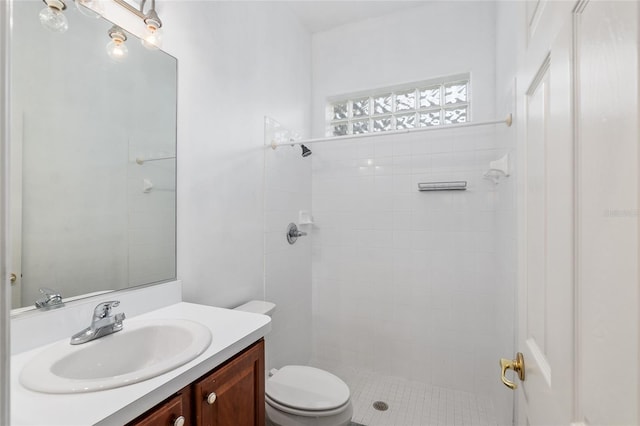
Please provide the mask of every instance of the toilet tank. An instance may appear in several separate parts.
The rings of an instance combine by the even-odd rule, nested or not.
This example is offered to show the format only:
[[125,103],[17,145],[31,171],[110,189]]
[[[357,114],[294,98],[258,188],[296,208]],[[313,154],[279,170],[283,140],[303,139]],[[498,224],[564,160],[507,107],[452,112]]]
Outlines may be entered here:
[[243,311],[271,316],[275,309],[276,305],[273,303],[266,301],[254,300],[246,303],[233,309],[236,310]]

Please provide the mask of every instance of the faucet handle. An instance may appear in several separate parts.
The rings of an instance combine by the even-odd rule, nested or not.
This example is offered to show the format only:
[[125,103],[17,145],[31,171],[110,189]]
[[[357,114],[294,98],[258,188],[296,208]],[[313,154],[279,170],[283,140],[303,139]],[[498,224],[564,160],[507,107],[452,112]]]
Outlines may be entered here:
[[62,297],[60,293],[53,289],[45,287],[41,287],[43,288],[39,288],[39,292],[45,297],[38,299],[35,303],[36,308],[47,308],[58,307],[63,305],[62,301]]
[[54,290],[50,288],[46,287],[41,287],[43,288],[39,288],[39,292],[44,295],[48,296],[52,296],[57,294],[58,293]]
[[43,288],[39,288],[39,292],[44,295],[47,301],[60,300],[62,299],[61,294],[57,291],[53,289],[45,287],[41,287]]
[[94,312],[94,317],[99,319],[107,317],[111,315],[111,309],[120,305],[120,301],[109,301],[100,303],[95,307]]

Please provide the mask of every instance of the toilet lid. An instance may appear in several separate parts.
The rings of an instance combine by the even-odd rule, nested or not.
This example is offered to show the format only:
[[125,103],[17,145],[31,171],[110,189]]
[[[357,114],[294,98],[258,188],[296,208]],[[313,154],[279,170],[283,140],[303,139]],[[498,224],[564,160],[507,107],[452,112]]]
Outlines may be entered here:
[[349,388],[340,378],[326,371],[306,366],[285,366],[276,372],[266,383],[266,395],[271,399],[283,405],[302,410],[319,411],[335,409],[347,403],[350,396]]

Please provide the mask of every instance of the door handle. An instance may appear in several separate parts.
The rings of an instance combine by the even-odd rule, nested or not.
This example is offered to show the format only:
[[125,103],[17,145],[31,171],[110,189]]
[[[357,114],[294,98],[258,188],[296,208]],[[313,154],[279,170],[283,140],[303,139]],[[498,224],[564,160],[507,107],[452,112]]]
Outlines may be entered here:
[[10,276],[10,280],[11,284],[14,284],[15,283],[17,279],[17,275],[15,273],[11,273]]
[[510,369],[514,370],[517,374],[520,381],[525,381],[525,366],[524,359],[522,353],[518,352],[515,360],[510,360],[502,358],[500,361],[501,371],[501,379],[503,383],[509,388],[513,390],[517,388],[517,384],[511,381],[506,378],[506,371]]

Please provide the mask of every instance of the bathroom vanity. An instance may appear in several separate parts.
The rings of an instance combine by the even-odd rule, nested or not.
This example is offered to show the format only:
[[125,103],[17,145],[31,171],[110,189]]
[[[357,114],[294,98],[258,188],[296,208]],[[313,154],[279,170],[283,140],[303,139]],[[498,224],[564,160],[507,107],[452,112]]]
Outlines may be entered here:
[[[14,319],[12,333],[23,335],[26,341],[25,330],[49,330],[45,324],[35,323],[45,317],[48,324],[54,324],[66,337],[26,348],[17,335],[15,347],[23,350],[12,355],[11,366],[12,426],[137,425],[264,425],[264,344],[262,339],[271,330],[270,318],[262,315],[182,302],[174,299],[165,306],[142,312],[138,300],[149,300],[149,292],[159,292],[162,286],[156,286],[151,289],[130,291],[120,296],[122,312],[128,313],[123,330],[112,336],[124,335],[128,327],[133,330],[140,322],[160,324],[164,321],[192,321],[204,326],[211,332],[211,342],[202,353],[187,363],[157,376],[133,384],[100,391],[68,393],[44,393],[31,390],[21,384],[20,373],[30,361],[53,346],[69,342],[70,331],[84,327],[95,305],[95,299],[48,314],[57,318],[42,316]],[[171,284],[170,291],[179,295],[179,286]],[[176,342],[166,341],[167,349]]]
[[264,341],[262,339],[209,373],[178,392],[130,423],[131,426],[197,425],[236,426],[263,426],[265,421],[264,390]]

